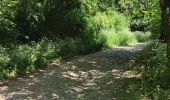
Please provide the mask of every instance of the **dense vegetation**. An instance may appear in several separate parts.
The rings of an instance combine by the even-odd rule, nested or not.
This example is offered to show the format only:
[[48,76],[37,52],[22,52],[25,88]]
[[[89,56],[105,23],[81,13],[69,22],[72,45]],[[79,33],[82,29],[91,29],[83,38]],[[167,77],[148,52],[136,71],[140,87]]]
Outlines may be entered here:
[[126,17],[124,13],[119,12],[115,6],[116,2],[111,0],[102,1],[100,0],[58,0],[54,1],[46,0],[2,0],[0,3],[0,15],[1,13],[0,20],[0,44],[1,42],[0,51],[1,58],[0,61],[0,77],[1,79],[14,76],[23,74],[34,71],[40,68],[44,68],[51,59],[56,58],[67,58],[79,54],[84,54],[92,52],[106,48],[109,48],[113,46],[126,45],[130,43],[134,43],[138,41],[144,41],[148,40],[150,34],[146,31],[146,36],[144,32],[131,33],[129,28],[130,22],[130,18]]
[[[170,4],[168,0],[151,0],[145,2],[145,5],[150,5],[148,6],[142,6],[144,7],[142,10],[147,17],[145,17],[149,23],[146,29],[152,32],[151,39],[151,40],[146,48],[142,51],[138,61],[135,70],[138,71],[141,76],[141,77],[138,78],[132,81],[131,85],[129,86],[131,91],[136,95],[136,99],[142,99],[142,97],[146,97],[149,99],[154,100],[169,100],[170,98],[170,91],[169,87],[170,77],[169,70],[170,72],[169,65],[170,67],[169,62],[170,62],[169,57],[169,37],[169,23],[168,19],[169,17],[168,13],[169,5]],[[141,23],[143,24],[138,24],[143,26],[145,24]]]
[[84,54],[115,46],[127,45],[132,43],[149,41],[147,40],[151,39],[149,45],[142,51],[138,62],[136,63],[137,69],[142,76],[138,79],[133,81],[130,87],[131,91],[140,98],[141,93],[142,94],[149,97],[154,100],[168,100],[170,76],[168,62],[170,62],[169,51],[170,46],[169,37],[169,14],[170,4],[168,0],[144,0],[1,0],[0,3],[0,79],[11,77],[13,77],[35,71],[41,68],[44,68],[51,59],[63,59],[71,57],[75,55]]

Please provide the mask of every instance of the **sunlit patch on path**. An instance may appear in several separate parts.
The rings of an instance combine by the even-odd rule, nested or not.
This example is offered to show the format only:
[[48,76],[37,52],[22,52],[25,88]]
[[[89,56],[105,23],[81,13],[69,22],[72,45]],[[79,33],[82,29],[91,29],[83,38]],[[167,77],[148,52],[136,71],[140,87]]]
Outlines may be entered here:
[[10,80],[8,84],[0,87],[0,100],[134,100],[132,96],[126,92],[124,87],[122,87],[129,78],[138,77],[138,75],[134,72],[129,70],[129,67],[133,67],[130,65],[136,60],[138,53],[146,44],[137,44],[133,46],[123,47],[119,47],[107,50],[84,56],[77,57],[73,59],[66,61],[61,62],[60,64],[56,63],[52,63],[48,69],[37,74],[22,78],[18,78],[13,80]]

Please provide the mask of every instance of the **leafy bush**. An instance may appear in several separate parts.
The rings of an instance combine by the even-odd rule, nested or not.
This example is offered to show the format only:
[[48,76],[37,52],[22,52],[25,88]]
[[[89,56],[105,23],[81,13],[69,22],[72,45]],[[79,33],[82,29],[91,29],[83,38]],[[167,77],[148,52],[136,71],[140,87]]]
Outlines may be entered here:
[[110,48],[114,46],[117,46],[128,45],[128,44],[137,42],[136,37],[135,39],[135,34],[130,32],[127,30],[122,31],[118,33],[114,33],[114,32],[113,28],[112,30],[105,30],[101,31],[101,33],[99,35],[99,40],[102,44],[103,43],[104,48]]
[[137,40],[134,33],[133,33],[128,30],[125,30],[121,31],[119,34],[118,32],[119,37],[119,41],[120,41],[119,45],[127,45],[131,43],[136,43],[137,41]]
[[149,41],[151,34],[150,32],[141,32],[137,31],[139,32],[135,32],[135,35],[139,43],[140,42],[144,42]]
[[22,45],[18,46],[18,48],[14,49],[10,54],[11,61],[10,64],[13,68],[14,69],[16,70],[16,73],[20,75],[21,74],[25,74],[25,73],[29,71],[27,70],[34,70],[34,63],[37,59],[36,54],[37,56],[38,51],[37,51],[32,47],[28,45]]
[[50,40],[49,40],[46,38],[43,39],[39,42],[35,44],[33,44],[33,46],[36,50],[37,51],[38,51],[36,56],[37,58],[37,60],[35,62],[35,67],[36,69],[45,67],[47,65],[48,61],[49,60],[55,57],[58,57],[58,54],[57,54],[60,50],[59,46],[54,42]]
[[114,14],[116,18],[115,22],[115,26],[114,26],[117,32],[120,32],[128,28],[129,26],[129,19],[126,18],[125,15],[124,15],[120,13],[115,12],[115,14]]
[[170,90],[161,88],[159,85],[154,89],[154,93],[152,95],[152,99],[155,100],[169,100],[170,98]]
[[29,72],[37,70],[37,69],[45,67],[49,60],[55,57],[58,57],[58,53],[60,50],[58,44],[47,39],[42,39],[40,42],[36,43],[20,45],[19,46],[15,45],[15,48],[12,48],[7,51],[4,50],[6,50],[5,48],[1,48],[1,52],[0,53],[1,57],[0,61],[1,60],[0,64],[1,66],[1,78],[3,78],[2,74],[3,75],[5,73],[7,75],[11,73],[15,74],[16,75],[21,75],[26,73]]
[[1,0],[0,3],[0,42],[2,43],[11,41],[13,42],[16,38],[18,34],[18,32],[16,28],[16,24],[14,20],[15,20],[15,16],[17,7],[16,8],[17,3],[16,1],[6,0]]
[[68,58],[78,54],[88,53],[98,49],[96,48],[97,44],[89,43],[85,43],[90,41],[84,41],[81,39],[77,37],[78,38],[71,38],[59,39],[57,38],[54,40],[53,41],[46,38],[44,38],[40,41],[36,43],[37,42],[32,42],[29,44],[18,45],[14,44],[10,45],[12,47],[8,49],[7,49],[3,47],[0,47],[0,73],[0,79],[2,79],[9,76],[22,75],[30,72],[35,71],[41,68],[41,69],[46,67],[47,64],[51,59],[56,58],[60,59],[60,57],[63,58]]
[[150,2],[142,0],[141,1],[135,0],[118,0],[116,3],[116,5],[118,9],[118,11],[122,12],[123,13],[131,19],[130,26],[131,26],[131,30],[134,31],[149,31],[153,29],[155,25],[152,23],[155,21],[161,16],[160,13],[159,0],[153,0]]
[[[126,45],[133,41],[129,40],[131,39],[131,36],[133,36],[128,30],[128,26],[129,24],[125,17],[121,14],[115,11],[107,10],[109,11],[101,12],[95,12],[97,13],[93,16],[88,17],[84,17],[84,22],[85,22],[84,26],[84,30],[83,34],[86,41],[89,41],[88,44],[95,45],[98,47],[96,48],[102,48],[102,46],[108,47],[112,47],[114,45]],[[122,32],[124,34],[117,34],[115,33],[120,33]],[[119,36],[120,35],[122,36]],[[124,36],[125,35],[127,36]],[[126,44],[123,44],[124,43]]]
[[146,48],[145,49],[143,52],[143,57],[147,60],[146,63],[145,68],[144,66],[142,75],[146,82],[150,83],[151,86],[155,86],[161,82],[164,76],[167,76],[164,74],[168,74],[166,72],[168,67],[167,65],[166,50],[166,45],[158,42],[156,41],[154,41]]
[[[166,45],[156,40],[153,40],[141,53],[140,59],[140,63],[138,64],[139,68],[139,70],[138,70],[141,75],[140,81],[137,81],[139,82],[134,84],[138,85],[138,90],[143,94],[146,96],[148,96],[153,100],[169,100],[165,97],[169,97],[167,95],[168,92],[169,94],[168,90],[165,90],[168,88],[169,80],[169,67],[167,66],[166,49]],[[165,99],[160,99],[163,98]],[[135,92],[134,90],[133,92]]]
[[9,68],[7,66],[10,61],[10,58],[7,52],[6,51],[7,49],[1,46],[0,47],[0,80],[7,76],[7,75]]
[[98,33],[100,30],[109,29],[113,29],[114,27],[115,31],[115,32],[119,32],[123,30],[128,28],[128,23],[129,25],[128,21],[127,21],[125,16],[122,16],[124,15],[117,12],[113,11],[108,10],[110,11],[104,12],[96,12],[95,16],[87,17],[85,17],[85,21],[86,23],[84,27],[85,27],[85,31],[87,35],[87,33],[94,34]]
[[15,23],[17,27],[17,29],[20,33],[19,36],[20,40],[24,42],[24,37],[27,36],[28,36],[30,40],[35,40],[33,41],[40,39],[40,37],[44,36],[46,34],[42,34],[46,32],[46,28],[44,24],[45,22],[45,8],[46,10],[44,3],[45,5],[45,1],[31,0],[27,1],[16,1],[17,3],[17,7],[15,17]]
[[99,36],[99,40],[98,41],[102,43],[104,48],[110,48],[114,45],[119,45],[119,40],[118,35],[114,32],[113,28],[112,30],[104,30],[100,32]]
[[76,54],[77,52],[77,48],[76,41],[72,38],[67,38],[63,40],[60,39],[58,43],[61,50],[62,51],[58,52],[58,56],[59,55],[62,57],[67,58]]

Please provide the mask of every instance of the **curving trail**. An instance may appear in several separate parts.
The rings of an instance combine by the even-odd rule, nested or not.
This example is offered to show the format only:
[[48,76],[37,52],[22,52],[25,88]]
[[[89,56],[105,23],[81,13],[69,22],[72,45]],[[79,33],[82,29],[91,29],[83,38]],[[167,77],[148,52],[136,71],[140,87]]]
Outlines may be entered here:
[[14,79],[9,81],[8,84],[0,87],[0,100],[135,100],[135,98],[126,90],[124,86],[126,81],[131,78],[136,76],[134,72],[129,70],[131,66],[137,57],[140,50],[144,48],[146,44],[137,44],[132,46],[120,47],[114,48],[91,54],[83,56],[76,57],[70,60],[64,61],[59,64],[54,62],[48,66],[54,66],[48,68],[48,69],[32,75]]

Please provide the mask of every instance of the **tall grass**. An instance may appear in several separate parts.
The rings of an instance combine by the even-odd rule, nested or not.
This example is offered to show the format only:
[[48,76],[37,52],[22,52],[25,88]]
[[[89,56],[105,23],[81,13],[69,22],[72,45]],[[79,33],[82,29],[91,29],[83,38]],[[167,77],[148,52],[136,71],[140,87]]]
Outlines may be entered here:
[[104,48],[110,48],[114,46],[125,46],[129,44],[136,43],[138,41],[136,37],[135,38],[135,34],[131,32],[127,29],[125,30],[124,30],[118,33],[116,33],[112,30],[104,30],[100,32],[100,41],[103,41]]
[[151,33],[149,32],[143,32],[137,31],[136,33],[135,31],[135,36],[139,43],[140,42],[145,42],[149,40],[151,35]]

